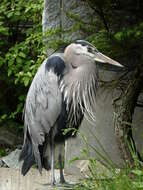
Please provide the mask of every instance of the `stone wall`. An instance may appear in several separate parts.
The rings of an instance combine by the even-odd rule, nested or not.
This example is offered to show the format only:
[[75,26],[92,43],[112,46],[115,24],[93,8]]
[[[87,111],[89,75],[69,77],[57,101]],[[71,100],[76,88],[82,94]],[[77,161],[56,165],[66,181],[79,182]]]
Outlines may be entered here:
[[[74,22],[67,14],[68,13],[72,12],[72,13],[80,15],[80,18],[84,21],[86,22],[91,15],[92,17],[93,11],[84,1],[78,0],[79,1],[71,0],[52,0],[54,1],[49,0],[45,0],[44,2],[43,19],[42,17],[43,32],[50,29],[61,28],[64,30],[68,30],[69,29],[73,26]],[[70,35],[71,36],[66,36],[65,34],[61,37],[66,38],[73,40],[86,37],[84,33],[75,32]]]

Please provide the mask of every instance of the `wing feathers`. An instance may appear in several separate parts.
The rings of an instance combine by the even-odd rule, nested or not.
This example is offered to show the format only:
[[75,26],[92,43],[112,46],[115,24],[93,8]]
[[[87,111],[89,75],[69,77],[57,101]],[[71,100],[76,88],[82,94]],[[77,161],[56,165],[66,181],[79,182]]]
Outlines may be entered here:
[[[44,61],[42,65],[40,67],[33,80],[28,93],[25,106],[24,115],[25,134],[24,141],[23,149],[20,158],[24,160],[22,171],[23,174],[25,175],[33,163],[33,159],[35,161],[37,165],[40,172],[41,172],[42,168],[41,154],[39,151],[39,146],[43,145],[45,141],[45,135],[49,133],[51,129],[55,124],[59,116],[61,111],[62,97],[59,87],[59,78],[57,71],[61,73],[60,67],[58,67],[62,65],[64,70],[64,64],[63,60],[59,58],[57,59],[54,58],[54,65],[52,65],[52,60],[50,57],[50,62],[48,61],[49,59]],[[59,63],[59,66],[56,65]],[[26,140],[29,139],[31,140]]]

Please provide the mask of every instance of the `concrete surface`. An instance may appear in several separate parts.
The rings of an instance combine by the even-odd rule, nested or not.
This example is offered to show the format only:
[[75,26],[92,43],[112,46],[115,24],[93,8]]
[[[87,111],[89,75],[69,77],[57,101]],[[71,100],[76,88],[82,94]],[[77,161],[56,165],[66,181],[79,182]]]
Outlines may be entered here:
[[9,168],[17,169],[21,168],[22,164],[22,162],[19,162],[19,158],[21,150],[17,149],[16,149],[9,154],[8,155],[1,158],[0,157],[0,161],[1,159],[5,165]]
[[[0,168],[0,190],[57,190],[72,189],[73,185],[79,180],[79,177],[71,175],[67,175],[66,173],[65,177],[66,181],[70,184],[65,185],[61,185],[58,183],[56,185],[54,188],[50,186],[50,172],[43,170],[42,174],[41,176],[37,170],[37,169],[32,168],[25,177],[22,176],[20,172],[20,170],[5,168]],[[57,183],[59,180],[59,172],[60,171],[56,170],[56,179]]]

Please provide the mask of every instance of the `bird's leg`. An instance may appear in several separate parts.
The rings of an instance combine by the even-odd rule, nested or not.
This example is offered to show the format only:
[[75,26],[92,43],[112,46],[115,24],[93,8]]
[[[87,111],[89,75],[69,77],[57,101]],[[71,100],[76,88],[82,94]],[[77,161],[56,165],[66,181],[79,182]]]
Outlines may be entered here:
[[63,172],[62,159],[62,157],[60,153],[59,155],[59,159],[60,173],[60,183],[65,183],[64,175]]
[[56,182],[55,179],[54,164],[54,159],[55,155],[54,157],[55,152],[55,148],[53,135],[52,133],[51,146],[51,185],[55,185]]

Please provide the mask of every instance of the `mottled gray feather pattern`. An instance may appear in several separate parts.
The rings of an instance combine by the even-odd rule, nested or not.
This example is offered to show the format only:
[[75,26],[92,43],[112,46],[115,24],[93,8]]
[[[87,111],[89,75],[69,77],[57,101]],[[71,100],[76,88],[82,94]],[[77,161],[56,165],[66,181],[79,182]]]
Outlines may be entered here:
[[38,147],[38,145],[42,145],[45,139],[45,133],[47,133],[50,131],[51,127],[54,127],[54,125],[60,113],[61,109],[61,93],[58,86],[58,77],[52,70],[48,71],[46,69],[45,65],[47,60],[46,59],[40,67],[34,78],[29,90],[28,93],[26,101],[25,108],[24,112],[25,112],[24,116],[25,128],[25,139],[26,137],[27,128],[30,134],[34,150],[33,149],[35,157],[38,157],[39,152]]

